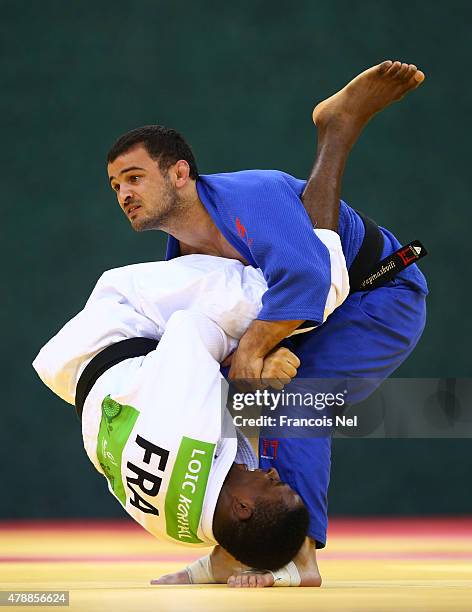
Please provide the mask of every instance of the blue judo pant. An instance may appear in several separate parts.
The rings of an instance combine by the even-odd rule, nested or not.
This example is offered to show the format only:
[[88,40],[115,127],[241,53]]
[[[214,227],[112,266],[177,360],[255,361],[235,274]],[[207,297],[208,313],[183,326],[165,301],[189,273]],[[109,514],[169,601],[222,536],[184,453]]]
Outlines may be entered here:
[[[289,339],[286,345],[299,357],[301,364],[296,379],[346,379],[355,378],[376,380],[374,385],[368,387],[355,398],[361,402],[385,379],[402,364],[415,347],[424,329],[426,313],[425,302],[425,293],[402,279],[401,274],[384,286],[371,291],[353,293],[346,300],[329,318],[326,323],[315,330]],[[327,515],[327,496],[330,474],[331,437],[278,438],[275,442],[261,431],[259,454],[261,469],[275,467],[283,480],[299,493],[308,508],[310,516],[309,536],[317,542],[317,547],[325,546],[328,520]],[[383,257],[395,250],[399,244],[387,231],[387,243]]]

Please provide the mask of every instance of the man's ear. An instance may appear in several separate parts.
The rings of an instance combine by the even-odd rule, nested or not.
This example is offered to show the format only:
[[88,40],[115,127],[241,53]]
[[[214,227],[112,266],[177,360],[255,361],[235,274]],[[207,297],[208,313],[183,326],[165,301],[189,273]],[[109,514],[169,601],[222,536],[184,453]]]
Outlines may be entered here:
[[233,514],[241,521],[245,521],[249,519],[252,515],[254,510],[253,505],[249,501],[236,498],[233,498],[232,504],[231,506]]
[[179,160],[173,165],[172,169],[174,173],[175,181],[175,186],[178,188],[185,186],[189,179],[190,173],[190,168],[188,162],[185,160]]

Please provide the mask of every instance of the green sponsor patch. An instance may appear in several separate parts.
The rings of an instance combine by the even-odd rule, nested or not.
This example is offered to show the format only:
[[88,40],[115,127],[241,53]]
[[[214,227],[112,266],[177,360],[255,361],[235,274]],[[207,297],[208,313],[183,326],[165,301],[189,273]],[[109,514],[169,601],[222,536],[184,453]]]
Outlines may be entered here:
[[108,395],[103,401],[101,406],[102,414],[97,443],[97,457],[105,475],[108,480],[115,495],[124,506],[126,502],[126,497],[121,474],[121,469],[122,453],[130,435],[139,414],[138,410],[131,406],[118,403]]
[[165,503],[166,531],[168,535],[179,542],[196,543],[202,542],[197,535],[205,492],[212,463],[215,444],[208,443],[183,436],[172,472],[166,496]]

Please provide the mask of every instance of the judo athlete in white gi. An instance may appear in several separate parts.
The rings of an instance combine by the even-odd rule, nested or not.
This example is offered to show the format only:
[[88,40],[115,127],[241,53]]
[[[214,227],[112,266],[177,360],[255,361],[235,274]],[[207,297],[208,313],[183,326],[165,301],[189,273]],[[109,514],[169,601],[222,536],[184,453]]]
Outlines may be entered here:
[[[260,271],[233,260],[193,254],[166,262],[139,264],[109,271],[101,277],[84,308],[43,347],[32,365],[45,384],[69,404],[77,403],[77,384],[93,359],[106,349],[128,339],[144,338],[160,340],[155,349],[144,355],[125,359],[100,373],[83,401],[82,428],[85,451],[98,471],[107,478],[109,490],[136,521],[158,538],[193,546],[219,544],[239,562],[260,569],[277,570],[291,561],[302,545],[308,529],[308,513],[299,495],[280,480],[275,469],[257,470],[257,460],[248,441],[235,429],[228,411],[222,408],[222,390],[226,384],[220,372],[220,363],[237,345],[237,341],[258,314],[267,285]],[[348,287],[346,269],[339,238],[334,232],[319,230],[332,254],[332,283],[326,316],[344,300]],[[190,582],[213,581],[208,558],[187,568]],[[292,563],[274,576],[279,584],[297,584],[296,566]],[[279,375],[288,382],[296,373],[297,358],[286,349],[282,349],[287,370]],[[268,357],[266,373],[275,376]]]

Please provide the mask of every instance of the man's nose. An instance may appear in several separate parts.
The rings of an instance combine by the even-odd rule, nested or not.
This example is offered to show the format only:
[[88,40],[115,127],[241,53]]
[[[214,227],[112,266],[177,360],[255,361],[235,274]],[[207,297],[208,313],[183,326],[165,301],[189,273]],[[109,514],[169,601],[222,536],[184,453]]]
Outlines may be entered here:
[[280,480],[280,477],[278,472],[274,467],[270,467],[267,472],[270,477],[274,477],[279,480]]
[[132,198],[132,194],[129,188],[127,187],[121,187],[118,196],[118,198],[120,206],[124,209],[125,207],[129,202]]

